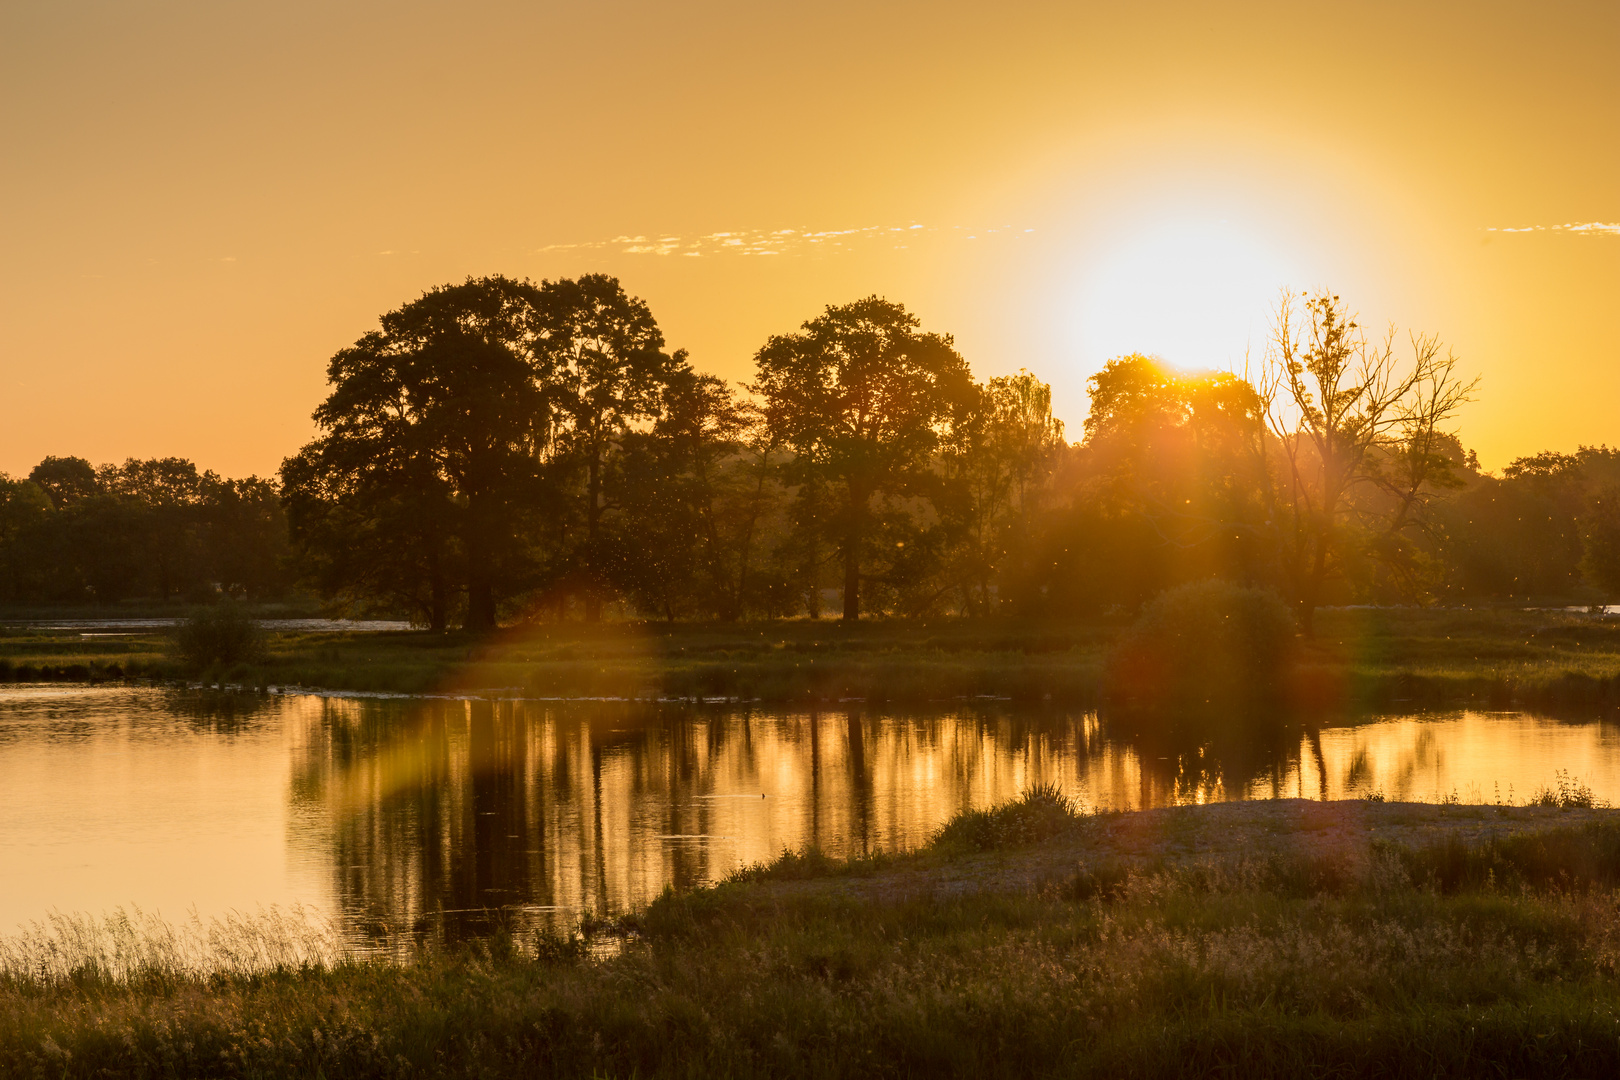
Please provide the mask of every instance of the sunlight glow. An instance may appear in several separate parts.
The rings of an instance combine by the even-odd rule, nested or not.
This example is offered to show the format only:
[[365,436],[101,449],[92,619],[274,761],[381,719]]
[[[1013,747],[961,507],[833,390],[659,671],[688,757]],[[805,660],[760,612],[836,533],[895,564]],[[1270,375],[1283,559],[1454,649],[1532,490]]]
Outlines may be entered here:
[[1225,220],[1166,220],[1126,233],[1114,245],[1091,260],[1093,269],[1082,283],[1073,315],[1082,355],[1089,366],[1098,367],[1107,359],[1133,352],[1154,354],[1183,369],[1241,368],[1246,350],[1260,356],[1272,309],[1283,286],[1303,284],[1299,268],[1238,224]]

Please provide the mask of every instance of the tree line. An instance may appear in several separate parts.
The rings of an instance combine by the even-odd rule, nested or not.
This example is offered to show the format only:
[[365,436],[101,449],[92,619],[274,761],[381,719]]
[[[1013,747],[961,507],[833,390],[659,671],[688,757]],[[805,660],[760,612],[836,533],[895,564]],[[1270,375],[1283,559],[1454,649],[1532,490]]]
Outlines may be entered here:
[[223,593],[256,600],[284,596],[295,579],[278,481],[264,478],[227,479],[176,457],[94,467],[85,458],[49,456],[19,480],[0,474],[0,602],[15,604],[106,604],[132,599],[203,601]]
[[46,458],[25,480],[0,479],[0,588],[11,603],[229,594],[261,598],[303,587],[349,613],[403,615],[435,629],[621,613],[672,620],[925,614],[1082,616],[1133,608],[1171,585],[1213,576],[1271,588],[1292,602],[1307,631],[1318,606],[1348,602],[1423,603],[1513,599],[1592,601],[1620,593],[1620,453],[1599,447],[1517,460],[1496,476],[1484,473],[1451,426],[1476,387],[1434,336],[1369,336],[1337,295],[1284,296],[1263,358],[1248,372],[1183,372],[1142,354],[1114,358],[1090,381],[1091,408],[1075,443],[1052,413],[1050,387],[1028,371],[978,382],[949,336],[926,331],[903,306],[873,297],[834,307],[758,348],[752,382],[740,388],[694,368],[686,351],[669,349],[649,307],[604,274],[537,283],[493,276],[435,289],[397,309],[328,364],[330,394],[313,415],[320,435],[283,463],[278,479],[224,480],[177,458],[94,468],[80,458]]

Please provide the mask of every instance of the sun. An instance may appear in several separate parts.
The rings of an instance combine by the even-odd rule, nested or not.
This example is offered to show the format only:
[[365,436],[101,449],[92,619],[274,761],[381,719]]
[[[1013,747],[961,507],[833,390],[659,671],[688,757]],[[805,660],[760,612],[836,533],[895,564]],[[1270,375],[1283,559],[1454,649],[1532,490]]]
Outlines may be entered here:
[[1076,331],[1084,359],[1093,367],[1112,357],[1134,352],[1153,354],[1183,369],[1241,368],[1246,354],[1261,354],[1271,313],[1282,287],[1299,284],[1300,268],[1245,226],[1227,219],[1167,219],[1125,230],[1112,245],[1105,245],[1088,262],[1075,307]]

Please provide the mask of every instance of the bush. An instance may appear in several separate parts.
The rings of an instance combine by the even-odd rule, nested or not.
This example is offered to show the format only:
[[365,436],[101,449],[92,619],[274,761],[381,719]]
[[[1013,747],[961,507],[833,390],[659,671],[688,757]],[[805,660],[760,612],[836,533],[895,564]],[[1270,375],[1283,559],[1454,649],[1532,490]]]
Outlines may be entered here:
[[953,816],[933,838],[930,847],[984,851],[1035,843],[1073,830],[1085,821],[1085,815],[1077,804],[1054,784],[1041,784],[1026,789],[1019,798],[987,810],[966,809]]
[[1176,710],[1191,712],[1272,705],[1281,701],[1285,677],[1295,657],[1297,631],[1293,614],[1284,602],[1269,590],[1247,588],[1222,580],[1204,580],[1165,591],[1147,605],[1117,645],[1108,663],[1107,695],[1116,704],[1153,711]]
[[266,644],[265,634],[254,619],[238,604],[225,603],[214,607],[200,609],[180,624],[175,631],[176,646],[187,664],[198,669],[229,666],[260,661],[265,654]]

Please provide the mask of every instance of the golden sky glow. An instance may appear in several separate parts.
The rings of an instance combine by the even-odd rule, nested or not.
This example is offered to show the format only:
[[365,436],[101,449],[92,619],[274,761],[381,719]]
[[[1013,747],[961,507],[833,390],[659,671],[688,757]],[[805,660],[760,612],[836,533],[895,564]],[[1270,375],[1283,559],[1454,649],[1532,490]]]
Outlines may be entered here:
[[309,435],[329,356],[422,289],[473,274],[618,274],[700,367],[741,380],[765,335],[791,329],[825,305],[876,292],[914,308],[929,328],[951,332],[980,377],[1028,366],[1053,383],[1056,410],[1078,430],[1086,379],[1109,356],[1140,349],[1188,366],[1236,362],[1261,339],[1276,288],[1330,285],[1376,324],[1437,331],[1485,381],[1461,431],[1489,467],[1541,449],[1620,440],[1612,404],[1620,395],[1620,7],[1612,3],[701,4],[293,3],[0,3],[0,470],[23,473],[44,454],[186,456],[226,473],[268,472]]

